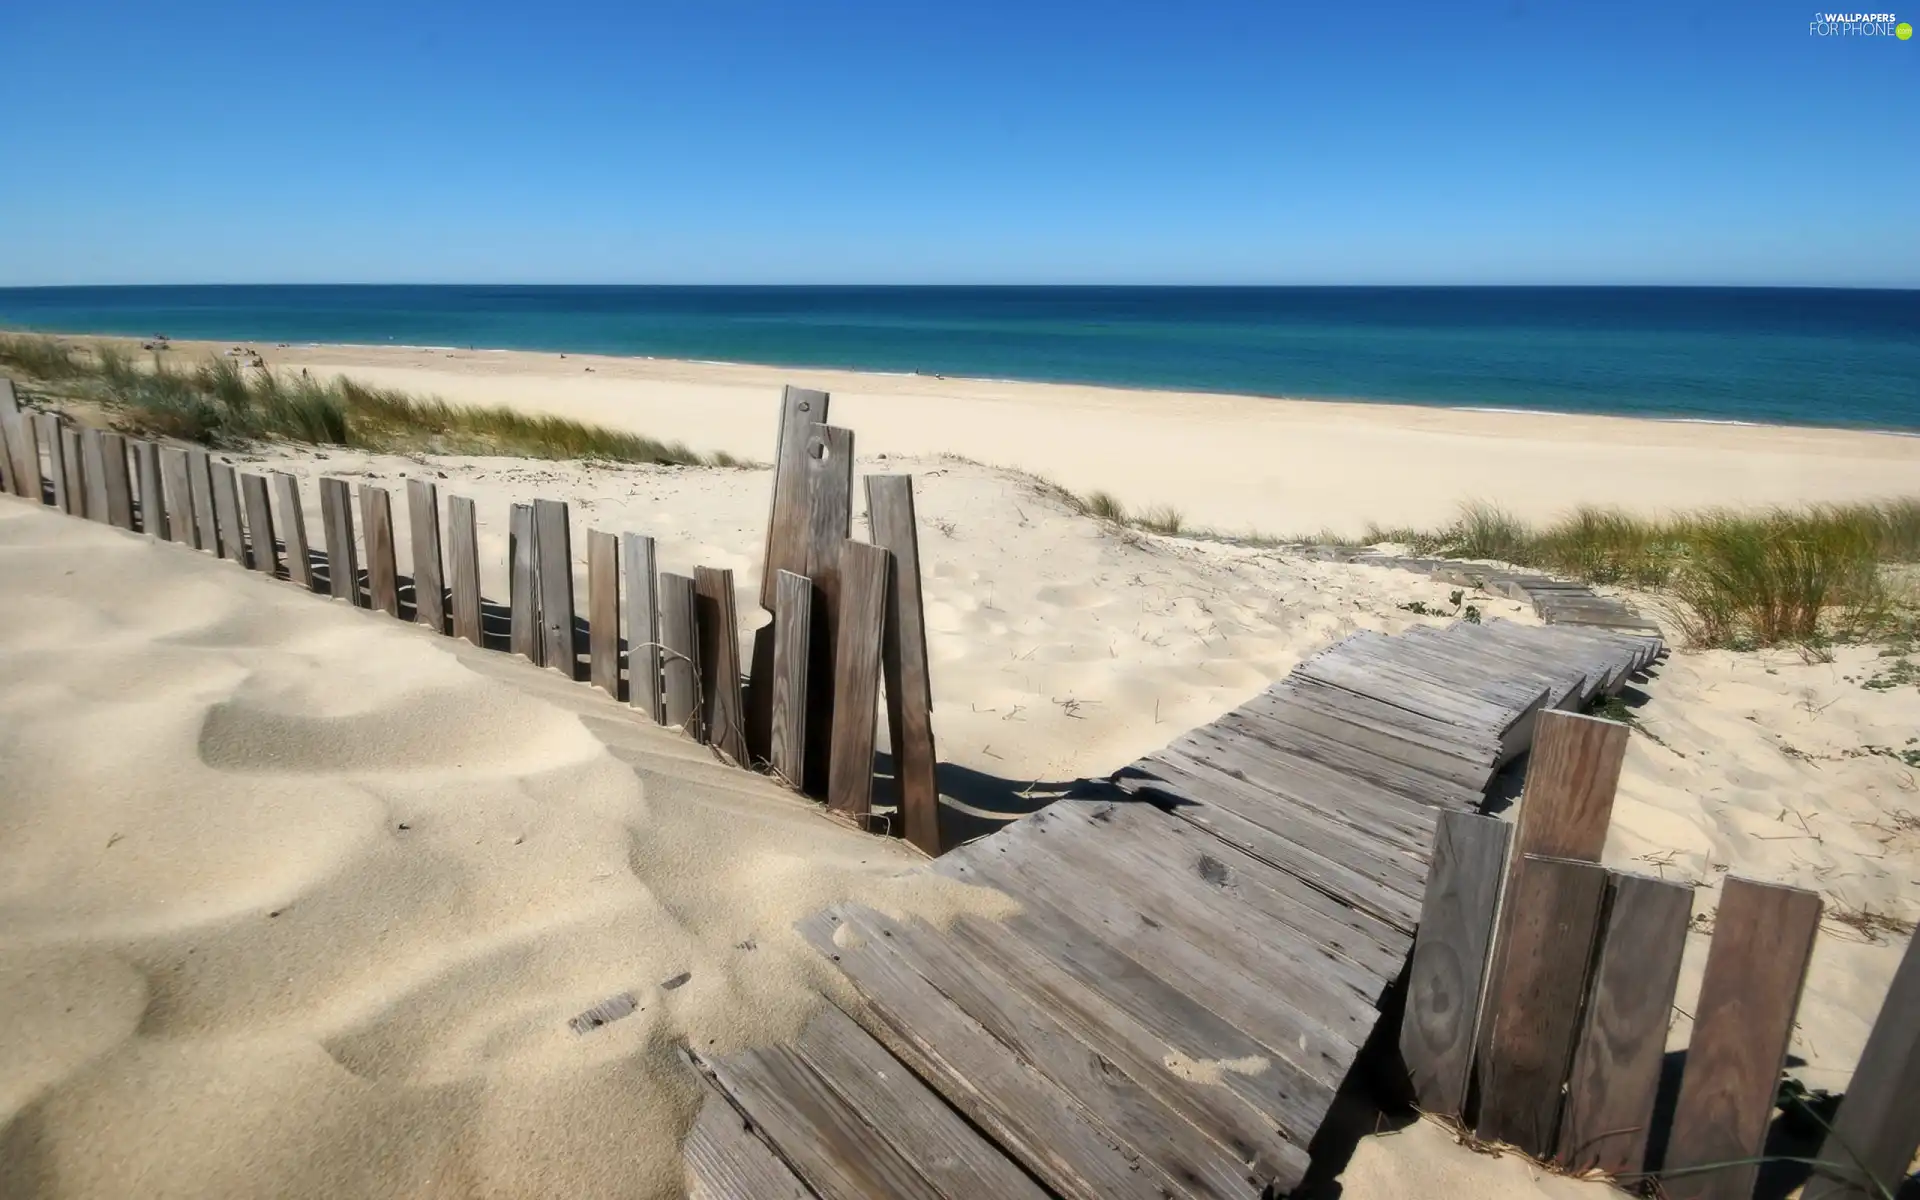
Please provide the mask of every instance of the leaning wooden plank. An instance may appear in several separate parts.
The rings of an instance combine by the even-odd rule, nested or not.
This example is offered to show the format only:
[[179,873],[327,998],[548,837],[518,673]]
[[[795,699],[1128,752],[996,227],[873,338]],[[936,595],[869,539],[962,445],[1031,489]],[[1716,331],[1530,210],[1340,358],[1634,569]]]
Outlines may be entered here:
[[689,1200],[811,1200],[812,1194],[756,1134],[734,1105],[708,1081],[701,1084],[705,1102],[681,1146]]
[[595,530],[588,530],[588,602],[590,682],[616,700],[620,698],[620,640],[618,540],[613,534]]
[[1872,1200],[1897,1193],[1920,1144],[1920,1105],[1913,1101],[1920,1093],[1920,937],[1912,937],[1891,985],[1819,1157],[1826,1164],[1804,1188],[1804,1200]]
[[696,567],[695,574],[696,609],[695,614],[701,669],[700,682],[706,741],[738,765],[748,766],[738,654],[739,641],[735,595],[731,570]]
[[314,582],[299,480],[287,472],[276,472],[274,478],[280,504],[280,527],[285,539],[288,579],[303,589],[311,590]]
[[278,547],[276,539],[267,478],[248,473],[241,476],[249,549],[248,561],[253,570],[276,576],[279,570]]
[[64,513],[83,518],[87,516],[89,484],[85,468],[85,457],[81,431],[62,422],[60,426],[59,449],[66,485]]
[[1639,875],[1613,873],[1608,890],[1607,913],[1600,936],[1582,1029],[1576,1047],[1559,1138],[1559,1161],[1577,1172],[1596,1169],[1615,1176],[1643,1171],[1671,1013],[1691,911],[1692,890],[1689,886]]
[[86,518],[102,523],[109,523],[106,458],[102,431],[91,426],[80,430],[84,477],[86,481]]
[[390,493],[386,489],[363,483],[359,489],[367,562],[370,606],[391,616],[399,617],[398,577],[392,522]]
[[247,565],[246,539],[242,523],[237,474],[233,465],[223,462],[212,462],[210,466],[218,534],[218,544],[220,556],[243,566]]
[[46,444],[47,464],[46,474],[49,484],[50,502],[58,511],[69,512],[68,486],[61,430],[63,425],[59,417],[50,413],[38,413],[35,418],[40,440]]
[[191,461],[185,449],[164,446],[160,451],[165,508],[168,514],[166,532],[173,542],[199,548],[199,529],[194,513],[196,499],[191,482]]
[[449,568],[452,598],[452,634],[477,646],[484,645],[484,625],[479,571],[477,529],[474,503],[469,497],[452,496],[449,500],[448,522]]
[[1486,1058],[1482,1068],[1478,1131],[1482,1137],[1506,1141],[1540,1158],[1554,1152],[1564,1086],[1569,1074],[1590,956],[1605,890],[1607,872],[1596,864],[1528,856],[1515,865],[1505,904],[1514,917],[1504,925],[1505,949],[1488,985],[1484,1019]]
[[24,489],[16,482],[15,461],[12,445],[15,436],[14,425],[18,410],[10,411],[0,408],[0,490],[11,495],[24,495]]
[[15,495],[41,504],[44,499],[44,485],[34,421],[30,415],[20,412],[13,412],[0,419],[6,425],[8,449],[12,467],[12,487]]
[[777,612],[777,574],[783,570],[806,576],[809,562],[810,494],[805,466],[811,432],[828,419],[829,394],[787,385],[783,390],[777,436],[772,500],[761,579],[761,607]]
[[831,773],[837,634],[840,610],[840,547],[850,533],[854,438],[850,430],[820,424],[809,431],[804,467],[809,506],[808,552],[803,573],[811,579],[815,590],[810,633],[812,639],[806,729],[806,792],[823,798],[827,793]]
[[345,480],[322,477],[320,485],[330,595],[336,599],[343,599],[356,606],[360,604],[357,549],[355,543],[351,493]]
[[628,652],[629,702],[657,724],[663,722],[660,638],[657,599],[657,573],[654,538],[628,532],[622,537],[626,579],[625,598]]
[[882,654],[890,746],[900,810],[894,831],[932,856],[940,852],[936,755],[931,718],[932,701],[912,476],[879,474],[866,479],[871,540],[893,554],[893,565],[889,575]]
[[1492,818],[1449,811],[1441,816],[1411,964],[1399,1045],[1411,1078],[1416,1101],[1423,1111],[1457,1117],[1464,1112],[1474,1043],[1502,876],[1505,869],[1511,826]]
[[700,709],[701,686],[696,625],[696,586],[692,578],[671,573],[661,573],[658,577],[660,638],[663,666],[665,724],[683,729],[697,740],[704,740]]
[[192,510],[196,532],[194,544],[197,548],[219,555],[220,549],[211,458],[205,449],[191,448],[187,451]]
[[828,792],[828,807],[865,827],[872,804],[874,742],[880,675],[881,642],[891,553],[882,547],[848,540],[842,543],[839,572],[841,608],[836,649],[831,769]]
[[576,637],[573,568],[567,503],[560,501],[536,500],[533,507],[535,560],[540,609],[540,630],[543,665],[560,671],[569,678],[577,678],[578,664]]
[[524,656],[537,666],[544,662],[539,623],[539,600],[536,563],[536,532],[532,505],[514,504],[510,510],[509,542],[510,602],[510,652]]
[[445,633],[447,629],[446,591],[443,573],[441,537],[436,485],[429,480],[409,478],[407,482],[411,559],[416,622],[425,625],[437,633]]
[[804,778],[806,699],[808,687],[809,628],[813,595],[812,583],[802,575],[781,571],[776,594],[775,623],[771,693],[771,726],[770,759],[775,775],[798,790]]
[[166,508],[159,447],[150,441],[136,439],[132,444],[134,456],[138,465],[140,501],[139,526],[141,532],[156,540],[166,540],[169,535],[169,515]]
[[128,463],[126,438],[119,433],[103,432],[100,437],[103,487],[105,495],[106,521],[114,526],[131,531],[134,527],[133,498],[133,482]]
[[1670,1133],[1662,1187],[1671,1200],[1748,1200],[1753,1193],[1796,1011],[1822,911],[1818,893],[1729,877],[1724,884]]

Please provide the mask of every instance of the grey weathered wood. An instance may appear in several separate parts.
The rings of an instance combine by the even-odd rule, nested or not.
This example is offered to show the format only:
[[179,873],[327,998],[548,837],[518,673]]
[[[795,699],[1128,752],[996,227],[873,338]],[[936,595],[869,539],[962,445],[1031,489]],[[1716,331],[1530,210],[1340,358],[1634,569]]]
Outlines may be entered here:
[[50,488],[52,506],[63,512],[70,512],[65,456],[63,452],[62,422],[55,414],[39,413],[33,418],[41,441],[45,443],[48,461],[46,475]]
[[852,431],[820,424],[808,432],[803,471],[808,498],[808,550],[804,572],[811,580],[815,591],[810,632],[812,638],[806,728],[806,792],[825,798],[831,774],[837,635],[840,607],[840,547],[850,533],[854,443]]
[[809,566],[810,493],[804,467],[810,433],[828,419],[829,397],[827,393],[789,386],[783,389],[775,455],[773,491],[761,580],[761,606],[769,611],[777,611],[777,574],[783,570],[805,575]]
[[695,568],[696,616],[705,740],[739,765],[748,766],[738,652],[738,625],[732,571],[699,567]]
[[569,678],[578,678],[578,649],[576,641],[573,569],[567,504],[560,501],[536,500],[534,504],[534,527],[535,569],[538,582],[543,665],[559,670]]
[[170,522],[165,502],[163,476],[160,461],[160,448],[149,440],[135,440],[132,444],[133,454],[138,466],[140,505],[140,531],[155,540],[167,540]]
[[167,535],[171,541],[196,548],[200,547],[198,526],[195,515],[195,496],[191,481],[190,457],[183,448],[165,447],[159,449],[165,497],[164,504],[168,514]]
[[1747,1200],[1751,1197],[1788,1047],[1795,1013],[1821,915],[1821,898],[1814,892],[1729,877],[1723,886],[1666,1153],[1662,1189],[1674,1200]]
[[80,428],[83,473],[86,483],[86,517],[100,523],[109,523],[105,454],[102,431],[93,427]]
[[532,505],[514,504],[510,510],[509,544],[510,592],[510,647],[512,652],[524,656],[537,665],[544,663],[543,640],[540,631],[538,577],[536,566],[536,531]]
[[357,607],[360,603],[360,592],[358,579],[358,551],[355,543],[352,494],[345,480],[323,477],[320,481],[323,526],[325,535],[330,595],[336,599],[344,599]]
[[66,483],[63,511],[69,515],[87,517],[89,489],[81,431],[62,422],[59,428],[59,449],[63,473]]
[[12,469],[11,483],[14,494],[41,504],[44,498],[44,484],[34,420],[28,413],[14,411],[0,418],[7,428],[7,447]]
[[399,617],[398,578],[391,509],[391,495],[386,489],[368,484],[361,484],[359,490],[367,564],[370,606],[391,616]]
[[1690,886],[1638,875],[1613,873],[1610,880],[1606,916],[1602,926],[1581,1032],[1576,1046],[1559,1137],[1559,1161],[1577,1171],[1597,1169],[1614,1176],[1642,1172],[1692,903]]
[[705,740],[700,709],[701,693],[699,651],[695,617],[697,607],[695,581],[690,577],[664,572],[658,575],[659,624],[663,666],[665,723],[682,729],[699,740]]
[[415,621],[439,633],[447,632],[446,590],[442,564],[442,551],[437,488],[432,481],[410,477],[407,482],[411,559],[414,587]]
[[812,1194],[754,1131],[725,1096],[709,1085],[703,1085],[704,1104],[682,1144],[688,1200],[812,1200]]
[[616,700],[620,698],[620,625],[618,541],[614,534],[589,529],[588,534],[588,602],[590,682]]
[[217,517],[211,456],[203,449],[190,447],[187,453],[192,510],[195,528],[194,545],[198,548],[219,555],[221,546]]
[[891,553],[882,547],[848,540],[842,543],[839,572],[840,610],[836,649],[831,771],[828,792],[828,808],[865,826],[871,806],[874,744],[888,575],[891,568]]
[[790,571],[782,571],[778,580],[775,611],[773,661],[771,677],[771,725],[770,758],[775,774],[797,789],[804,778],[806,701],[810,647],[809,630],[813,596],[811,581]]
[[100,436],[100,448],[105,506],[105,520],[116,527],[128,530],[134,529],[133,498],[133,483],[128,463],[126,438],[119,433],[102,432]]
[[628,533],[623,535],[622,550],[626,580],[625,599],[628,653],[629,703],[657,723],[663,722],[660,638],[657,602],[656,564],[654,539],[650,536]]
[[[1920,936],[1911,937],[1819,1157],[1829,1166],[1817,1171],[1802,1193],[1805,1200],[1870,1200],[1897,1193],[1920,1144],[1920,1052]],[[1879,1191],[1861,1185],[1870,1179]]]
[[300,484],[296,477],[286,472],[275,472],[274,479],[280,506],[280,528],[286,544],[286,563],[289,581],[304,589],[311,590],[314,582]]
[[1512,826],[1494,819],[1456,811],[1441,814],[1413,956],[1399,1043],[1419,1107],[1424,1111],[1458,1117],[1464,1110],[1481,997]]
[[484,645],[483,611],[479,569],[477,527],[474,503],[469,497],[451,496],[449,500],[448,523],[449,570],[452,596],[452,634],[477,646]]
[[215,515],[217,524],[217,543],[220,556],[243,566],[247,565],[246,539],[242,523],[237,474],[233,466],[226,462],[210,462],[210,476],[212,483]]
[[1510,876],[1506,907],[1514,918],[1504,924],[1505,950],[1488,984],[1484,1019],[1486,1059],[1482,1069],[1478,1131],[1483,1137],[1505,1141],[1541,1158],[1555,1151],[1563,1087],[1569,1075],[1591,951],[1605,891],[1606,871],[1594,863],[1526,856]]
[[249,473],[241,475],[241,484],[245,509],[249,551],[248,563],[254,570],[276,576],[279,571],[279,558],[267,478]]
[[14,454],[12,444],[15,436],[14,423],[18,412],[0,408],[0,490],[11,495],[22,495],[25,491],[16,483]]
[[901,475],[869,475],[866,482],[871,540],[891,553],[882,653],[890,747],[900,810],[895,831],[932,856],[940,852],[936,754],[932,723],[932,699],[912,476]]

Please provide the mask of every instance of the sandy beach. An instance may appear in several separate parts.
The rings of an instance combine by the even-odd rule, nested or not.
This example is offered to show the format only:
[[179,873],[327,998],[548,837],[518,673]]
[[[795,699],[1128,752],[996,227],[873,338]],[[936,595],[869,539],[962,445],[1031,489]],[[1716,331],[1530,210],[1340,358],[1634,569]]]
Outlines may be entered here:
[[[924,916],[996,911],[997,894],[902,877],[916,854],[828,822],[813,806],[545,671],[311,596],[189,552],[0,499],[0,780],[0,1194],[28,1196],[674,1196],[693,1094],[672,1049],[682,1038],[738,1046],[790,1034],[838,979],[790,932],[793,920],[836,898]],[[1347,633],[1443,622],[1406,606],[1451,609],[1450,588],[1414,573],[1316,561],[1296,553],[1118,530],[1067,510],[1022,472],[1180,510],[1191,524],[1276,534],[1444,523],[1467,498],[1544,519],[1582,502],[1660,509],[1880,498],[1914,489],[1920,437],[1461,411],[504,352],[262,345],[270,366],[581,418],[761,461],[771,458],[780,382],[832,391],[834,421],[857,430],[858,471],[915,475],[945,817],[955,835],[981,833],[1234,707]],[[1920,727],[1920,688],[1887,674],[1901,658],[1861,645],[1821,662],[1791,651],[1676,651],[1640,689],[1607,864],[1700,884],[1670,1045],[1684,1047],[1720,884],[1730,874],[1818,889],[1828,906],[1791,1053],[1808,1086],[1843,1090],[1920,908],[1920,783],[1900,754]],[[576,527],[653,534],[662,570],[731,567],[752,626],[771,472],[267,448],[221,456],[239,464],[390,486],[418,474],[477,502],[485,593],[504,596],[507,505],[543,496],[570,501]],[[1427,1122],[1363,1140],[1342,1182],[1348,1198],[1604,1195],[1509,1157],[1474,1154]],[[625,990],[641,1012],[583,1038],[566,1019]],[[1485,615],[1534,622],[1520,603],[1469,595]]]

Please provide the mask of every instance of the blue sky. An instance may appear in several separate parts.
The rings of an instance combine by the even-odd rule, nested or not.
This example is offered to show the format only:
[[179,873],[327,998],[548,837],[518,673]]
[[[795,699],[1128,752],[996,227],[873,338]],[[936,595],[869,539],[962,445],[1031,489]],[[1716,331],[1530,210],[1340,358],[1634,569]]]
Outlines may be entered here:
[[670,0],[664,3],[276,4],[11,0],[1,7],[0,285],[131,282],[593,282],[1690,283],[1920,286],[1920,40],[1810,37],[1808,5],[1587,3],[1341,4],[872,0]]

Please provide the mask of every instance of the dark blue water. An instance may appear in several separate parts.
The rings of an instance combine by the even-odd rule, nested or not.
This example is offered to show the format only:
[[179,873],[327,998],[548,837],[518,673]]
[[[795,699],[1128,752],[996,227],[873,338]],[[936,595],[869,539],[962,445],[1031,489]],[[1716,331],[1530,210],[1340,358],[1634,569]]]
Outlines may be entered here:
[[537,286],[187,286],[0,289],[0,324],[39,330],[265,342],[389,343],[585,352],[1145,387],[1722,420],[1920,430],[1920,291],[1643,288],[613,287]]

